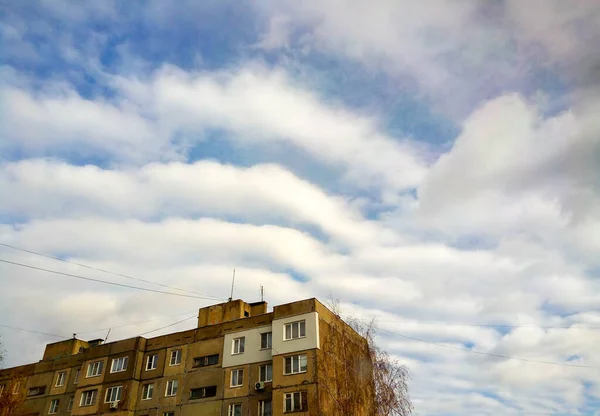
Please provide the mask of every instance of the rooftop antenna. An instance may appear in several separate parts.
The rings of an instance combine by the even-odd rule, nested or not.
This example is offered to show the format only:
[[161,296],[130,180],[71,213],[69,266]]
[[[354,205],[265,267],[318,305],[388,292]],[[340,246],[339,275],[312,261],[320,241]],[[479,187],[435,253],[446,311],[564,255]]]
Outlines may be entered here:
[[111,328],[109,328],[109,329],[106,336],[104,340],[104,344],[108,338],[109,335],[111,331]]
[[235,267],[233,270],[232,284],[231,289],[231,294],[228,300],[230,303],[233,299],[234,284],[235,280]]
[[73,333],[73,339],[76,339],[76,333]]
[[263,285],[260,286],[261,302],[264,302],[264,289]]

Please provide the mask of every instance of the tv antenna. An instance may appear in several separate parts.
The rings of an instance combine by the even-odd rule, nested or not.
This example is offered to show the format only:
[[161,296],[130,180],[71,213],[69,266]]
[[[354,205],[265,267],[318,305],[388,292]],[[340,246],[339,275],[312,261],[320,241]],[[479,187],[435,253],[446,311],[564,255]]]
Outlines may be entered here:
[[233,295],[235,279],[235,267],[233,270],[232,284],[231,288],[231,292],[230,296],[228,300],[230,303],[233,299]]
[[262,284],[260,287],[261,302],[264,302],[264,288]]

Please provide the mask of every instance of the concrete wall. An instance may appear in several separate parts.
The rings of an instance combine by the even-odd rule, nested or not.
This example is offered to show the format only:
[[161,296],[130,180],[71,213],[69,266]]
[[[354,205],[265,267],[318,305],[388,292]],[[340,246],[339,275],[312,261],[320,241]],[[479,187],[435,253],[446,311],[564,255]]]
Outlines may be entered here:
[[[223,357],[223,367],[239,366],[246,364],[267,361],[272,359],[272,349],[261,349],[261,334],[267,332],[272,332],[272,328],[270,325],[231,333],[225,335],[224,340],[224,344],[222,353]],[[240,337],[245,337],[245,351],[241,354],[232,354],[232,350],[233,340]]]
[[[297,351],[313,349],[314,348],[320,348],[319,321],[319,316],[317,312],[311,312],[273,320],[272,328],[273,332],[273,354],[285,354]],[[284,340],[284,328],[285,324],[301,320],[305,320],[306,324],[306,336],[302,338],[290,340]]]

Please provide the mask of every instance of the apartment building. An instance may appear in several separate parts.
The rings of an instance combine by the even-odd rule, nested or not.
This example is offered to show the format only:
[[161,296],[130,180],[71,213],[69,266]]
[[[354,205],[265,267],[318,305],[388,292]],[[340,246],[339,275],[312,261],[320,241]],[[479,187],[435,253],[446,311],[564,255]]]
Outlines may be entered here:
[[[315,298],[276,306],[269,313],[265,302],[248,303],[236,300],[199,309],[197,328],[147,339],[140,337],[105,343],[100,340],[85,341],[75,338],[46,345],[42,360],[37,363],[0,370],[0,390],[5,394],[23,395],[24,400],[18,411],[18,415],[67,415],[78,416],[108,414],[119,416],[189,416],[193,415],[218,416],[266,416],[288,414],[313,416],[339,413],[330,410],[339,397],[361,396],[361,408],[353,411],[356,416],[367,415],[373,399],[372,374],[366,341]],[[327,384],[332,377],[348,377],[343,373],[359,371],[363,384],[345,388],[339,383]],[[352,346],[351,354],[342,355],[335,352],[347,345]],[[346,334],[342,340],[334,334]],[[341,344],[323,348],[332,343]]]

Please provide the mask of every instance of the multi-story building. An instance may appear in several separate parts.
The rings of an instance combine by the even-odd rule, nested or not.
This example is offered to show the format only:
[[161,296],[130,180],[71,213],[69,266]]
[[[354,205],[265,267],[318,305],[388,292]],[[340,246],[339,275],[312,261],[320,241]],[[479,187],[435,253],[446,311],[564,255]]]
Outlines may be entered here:
[[[68,415],[79,416],[104,414],[140,416],[204,416],[280,415],[290,412],[300,415],[318,415],[339,414],[328,410],[341,397],[362,396],[361,406],[352,416],[367,415],[372,398],[371,369],[367,342],[315,298],[274,307],[269,313],[265,302],[248,303],[238,300],[199,309],[197,328],[147,339],[139,337],[107,343],[100,340],[85,341],[75,338],[46,345],[42,361],[0,371],[0,389],[6,394],[20,394],[25,398],[18,411],[19,415]],[[347,371],[359,371],[366,382],[361,386],[355,384],[343,391],[344,382],[327,385],[327,377],[348,377]],[[353,345],[349,359],[338,353],[340,346],[324,348],[330,342]],[[333,334],[347,333],[342,342]]]

